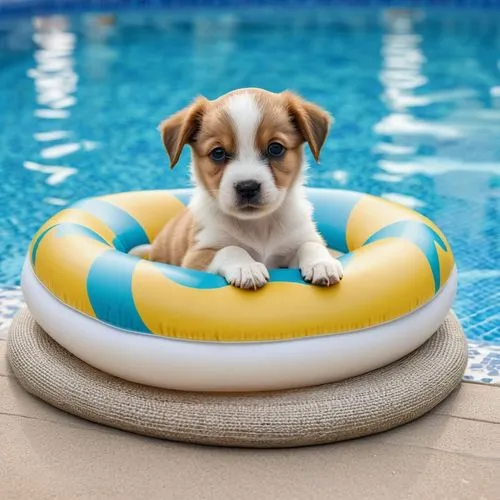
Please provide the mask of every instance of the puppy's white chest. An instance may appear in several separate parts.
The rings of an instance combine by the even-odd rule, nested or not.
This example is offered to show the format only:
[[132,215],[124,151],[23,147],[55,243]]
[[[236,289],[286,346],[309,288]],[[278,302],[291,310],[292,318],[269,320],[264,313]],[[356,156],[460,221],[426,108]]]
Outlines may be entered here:
[[270,241],[262,245],[258,248],[249,247],[247,251],[258,261],[263,263],[267,268],[275,268],[280,267],[286,265],[286,260],[288,260],[288,256],[283,255],[286,253],[281,245],[274,241]]
[[271,228],[260,233],[251,231],[245,234],[240,234],[240,245],[247,250],[252,257],[259,262],[263,263],[267,268],[274,268],[286,266],[290,258],[290,252],[294,250],[295,245],[286,236],[282,230],[275,228]]

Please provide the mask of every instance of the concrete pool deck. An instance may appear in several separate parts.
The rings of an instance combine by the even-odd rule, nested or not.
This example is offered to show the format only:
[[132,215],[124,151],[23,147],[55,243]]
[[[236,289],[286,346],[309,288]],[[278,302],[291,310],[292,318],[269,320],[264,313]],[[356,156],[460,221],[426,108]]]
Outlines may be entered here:
[[18,499],[151,499],[242,499],[275,500],[348,498],[353,499],[451,499],[495,500],[500,492],[500,386],[463,383],[447,400],[421,419],[397,429],[371,437],[331,445],[285,450],[248,450],[205,447],[175,443],[138,436],[84,421],[56,409],[29,395],[19,386],[6,362],[6,330],[0,333],[0,496],[3,500]]

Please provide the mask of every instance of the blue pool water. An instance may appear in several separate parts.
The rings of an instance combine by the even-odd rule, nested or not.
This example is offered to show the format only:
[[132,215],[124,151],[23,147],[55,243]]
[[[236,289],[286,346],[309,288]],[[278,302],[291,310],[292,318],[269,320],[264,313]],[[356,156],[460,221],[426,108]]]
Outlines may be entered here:
[[308,183],[313,186],[343,188],[365,191],[408,205],[431,217],[443,230],[454,248],[460,272],[459,293],[454,307],[470,338],[500,343],[500,12],[438,12],[398,10],[314,10],[251,13],[240,11],[185,14],[169,12],[124,12],[110,15],[94,14],[0,21],[0,226],[0,288],[18,284],[24,254],[33,232],[50,216],[68,204],[86,196],[127,190],[186,186],[189,182],[186,151],[179,167],[171,173],[155,126],[198,94],[212,98],[237,87],[256,86],[275,91],[290,88],[329,109],[337,120],[322,155],[322,165],[311,165]]

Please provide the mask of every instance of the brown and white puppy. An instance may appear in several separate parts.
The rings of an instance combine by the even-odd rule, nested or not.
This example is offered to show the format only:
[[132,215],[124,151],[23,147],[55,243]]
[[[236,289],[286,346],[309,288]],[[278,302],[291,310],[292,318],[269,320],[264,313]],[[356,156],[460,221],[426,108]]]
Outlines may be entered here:
[[299,267],[305,280],[317,285],[330,286],[342,279],[342,266],[329,253],[312,220],[312,207],[306,199],[303,186],[303,174],[305,169],[304,146],[307,142],[317,162],[330,126],[330,116],[324,110],[290,92],[273,93],[258,89],[240,89],[212,101],[201,97],[189,106],[164,121],[160,126],[163,142],[174,168],[186,143],[192,148],[192,174],[196,189],[188,208],[179,216],[167,224],[152,244],[150,258],[155,261],[221,274],[231,285],[254,289],[264,286],[269,278],[268,268]]

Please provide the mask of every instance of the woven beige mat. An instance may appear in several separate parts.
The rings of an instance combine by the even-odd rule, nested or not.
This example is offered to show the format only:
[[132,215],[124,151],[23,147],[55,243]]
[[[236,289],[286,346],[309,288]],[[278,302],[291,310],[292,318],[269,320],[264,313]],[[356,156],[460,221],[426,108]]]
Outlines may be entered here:
[[443,325],[423,346],[404,358],[388,366],[342,382],[301,389],[263,393],[231,394],[190,393],[153,388],[125,381],[92,368],[63,349],[44,332],[25,309],[18,314],[11,326],[8,339],[8,357],[15,375],[26,390],[57,408],[91,421],[144,435],[179,441],[215,445],[267,448],[299,446],[334,442],[373,434],[407,423],[423,415],[447,397],[460,382],[466,367],[467,357],[467,342],[455,316],[450,314]]

